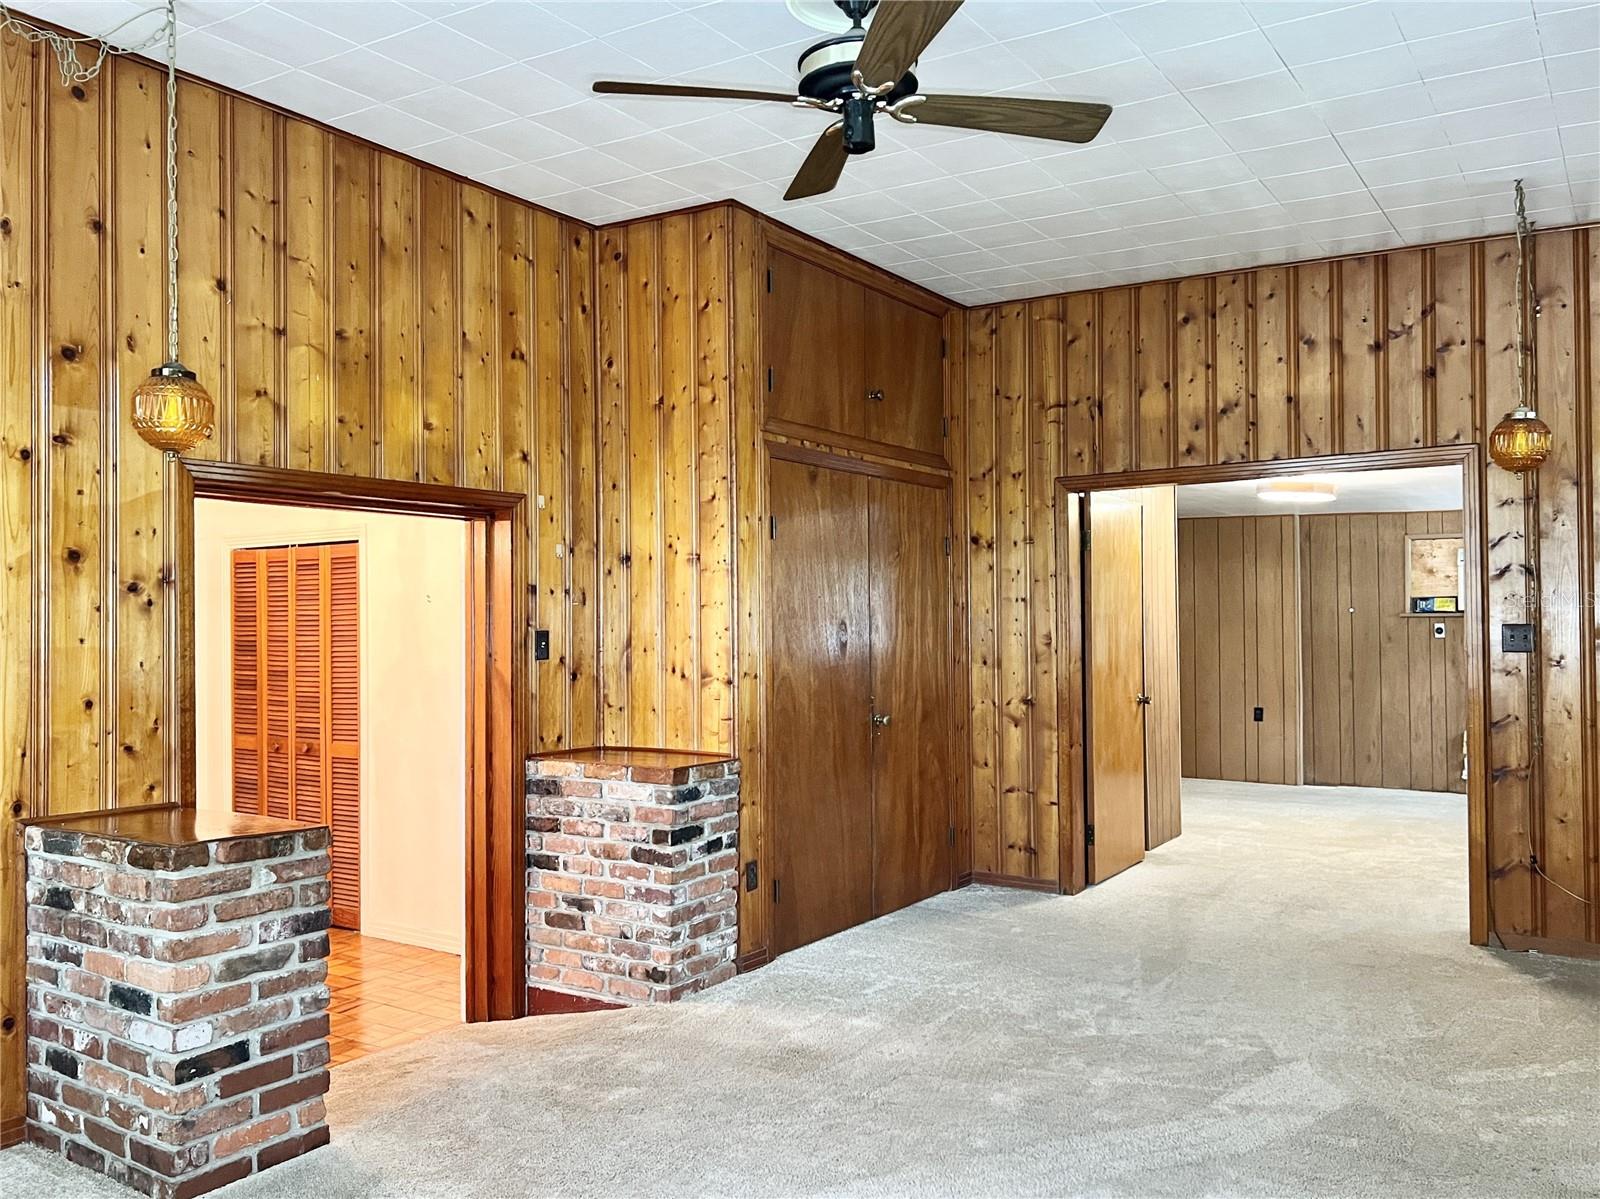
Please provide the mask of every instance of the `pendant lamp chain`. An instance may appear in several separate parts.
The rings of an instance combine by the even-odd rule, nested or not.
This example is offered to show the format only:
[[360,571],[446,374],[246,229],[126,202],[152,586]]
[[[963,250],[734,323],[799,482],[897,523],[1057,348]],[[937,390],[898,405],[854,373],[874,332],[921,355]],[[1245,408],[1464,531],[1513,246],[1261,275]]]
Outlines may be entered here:
[[1516,361],[1516,375],[1518,408],[1531,410],[1535,405],[1529,401],[1534,391],[1533,371],[1535,367],[1528,350],[1529,340],[1528,319],[1535,306],[1531,273],[1528,267],[1528,252],[1527,243],[1531,230],[1527,217],[1523,181],[1519,178],[1515,183],[1516,249],[1517,253],[1516,290],[1518,307]]
[[168,297],[167,361],[177,361],[179,357],[178,258],[177,145],[178,126],[176,56],[177,23],[174,0],[168,0],[166,30],[166,154]]
[[1494,462],[1503,469],[1520,474],[1536,471],[1549,455],[1553,441],[1551,429],[1537,415],[1534,402],[1537,392],[1536,357],[1532,352],[1528,321],[1537,311],[1529,260],[1531,227],[1527,217],[1523,180],[1515,180],[1515,205],[1516,267],[1514,300],[1517,310],[1515,357],[1516,407],[1493,428],[1488,439],[1489,453]]

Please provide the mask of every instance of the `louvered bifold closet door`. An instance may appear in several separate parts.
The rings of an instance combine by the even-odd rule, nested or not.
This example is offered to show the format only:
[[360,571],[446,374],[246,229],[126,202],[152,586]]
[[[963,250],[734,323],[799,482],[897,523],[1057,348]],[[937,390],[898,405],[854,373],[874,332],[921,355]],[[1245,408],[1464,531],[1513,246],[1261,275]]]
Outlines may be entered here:
[[292,734],[292,685],[291,568],[289,548],[275,548],[260,552],[264,612],[262,621],[264,673],[263,700],[265,743],[263,759],[263,813],[271,817],[293,819],[290,753]]
[[333,918],[336,924],[347,927],[359,926],[360,866],[360,776],[359,597],[357,544],[340,544],[326,547],[329,667],[328,671],[329,741],[328,769],[329,821],[333,835],[331,869]]
[[235,550],[232,555],[231,606],[232,652],[231,692],[232,696],[232,771],[233,811],[258,815],[261,811],[262,760],[261,711],[262,680],[260,657],[259,551]]
[[326,810],[326,751],[328,658],[326,608],[326,552],[322,546],[292,548],[293,584],[293,819],[313,823],[324,823]]

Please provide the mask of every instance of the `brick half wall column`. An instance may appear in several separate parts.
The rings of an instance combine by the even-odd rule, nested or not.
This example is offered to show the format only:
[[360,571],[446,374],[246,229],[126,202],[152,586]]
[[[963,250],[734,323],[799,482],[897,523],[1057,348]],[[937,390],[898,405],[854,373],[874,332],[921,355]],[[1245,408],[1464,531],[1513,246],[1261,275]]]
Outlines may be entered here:
[[[552,991],[617,1006],[670,1002],[730,978],[736,973],[739,791],[739,762],[726,760],[671,767],[588,760],[582,750],[572,756],[531,759],[527,777],[528,981],[530,991]],[[588,751],[615,757],[624,751]]]
[[28,1137],[31,1142],[160,1199],[195,1196],[321,1145],[328,1141],[323,1099],[328,1083],[328,830],[321,828],[184,845],[149,844],[37,825],[26,830],[27,884]]

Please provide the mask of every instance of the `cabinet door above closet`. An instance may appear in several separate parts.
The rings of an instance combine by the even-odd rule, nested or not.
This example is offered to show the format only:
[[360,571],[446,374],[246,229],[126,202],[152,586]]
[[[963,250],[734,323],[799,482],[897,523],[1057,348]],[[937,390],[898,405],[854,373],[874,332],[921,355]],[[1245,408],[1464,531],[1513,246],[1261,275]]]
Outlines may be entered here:
[[905,449],[943,456],[943,321],[937,316],[868,288],[865,306],[865,354],[866,436],[872,440]]

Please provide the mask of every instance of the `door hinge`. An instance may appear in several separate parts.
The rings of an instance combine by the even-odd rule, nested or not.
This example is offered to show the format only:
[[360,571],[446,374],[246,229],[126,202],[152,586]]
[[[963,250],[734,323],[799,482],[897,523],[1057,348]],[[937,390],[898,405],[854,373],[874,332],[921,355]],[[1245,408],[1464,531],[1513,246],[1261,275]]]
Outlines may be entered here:
[[769,540],[775,540],[776,534],[776,519],[775,515],[769,515]]
[[767,389],[770,393],[773,389],[773,368],[769,367],[768,366],[766,374]]
[[956,846],[957,840],[957,831],[954,826],[950,826],[947,831],[947,844],[952,848]]
[[1091,536],[1089,527],[1085,524],[1080,528],[1080,548],[1082,552],[1086,553],[1090,550]]
[[772,272],[769,267],[766,272],[766,291],[771,294],[772,291]]
[[1095,831],[1093,823],[1086,826],[1086,844],[1091,845],[1095,844]]
[[944,555],[947,557],[951,556],[952,548],[952,544],[950,536],[946,535],[943,539],[943,545]]
[[941,358],[947,357],[947,349],[948,347],[947,338],[941,336]]
[[757,889],[759,882],[759,870],[757,861],[753,860],[746,863],[745,868],[745,890],[750,893]]
[[948,438],[949,434],[949,420],[948,416],[941,417],[942,433],[943,437]]
[[781,880],[774,879],[772,886],[772,901],[775,903],[779,902],[781,897]]

